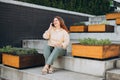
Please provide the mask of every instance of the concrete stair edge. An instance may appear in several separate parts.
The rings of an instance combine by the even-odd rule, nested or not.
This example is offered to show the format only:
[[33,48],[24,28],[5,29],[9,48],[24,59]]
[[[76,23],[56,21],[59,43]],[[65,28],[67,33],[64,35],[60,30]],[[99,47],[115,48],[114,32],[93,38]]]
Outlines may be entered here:
[[106,80],[120,80],[120,68],[115,68],[117,69],[108,70],[106,73]]
[[32,68],[21,70],[16,69],[2,65],[0,65],[1,71],[1,77],[9,80],[81,80],[79,79],[84,80],[104,80],[104,78],[94,76],[83,74],[70,71],[58,69],[55,73],[51,74],[43,75],[41,75],[41,71],[42,67],[38,67]]

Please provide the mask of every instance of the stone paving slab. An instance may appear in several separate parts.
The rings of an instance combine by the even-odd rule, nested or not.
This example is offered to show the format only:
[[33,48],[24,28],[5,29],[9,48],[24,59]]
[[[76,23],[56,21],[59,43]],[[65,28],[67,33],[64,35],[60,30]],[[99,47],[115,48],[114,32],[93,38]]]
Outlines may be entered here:
[[59,69],[57,69],[55,73],[51,74],[43,75],[41,73],[42,67],[29,68],[29,69],[20,70],[5,66],[1,65],[0,64],[1,68],[1,77],[11,80],[103,80],[103,78],[97,77],[90,75],[83,74],[75,72],[65,70]]
[[106,80],[120,80],[120,69],[115,69],[107,71],[106,78]]

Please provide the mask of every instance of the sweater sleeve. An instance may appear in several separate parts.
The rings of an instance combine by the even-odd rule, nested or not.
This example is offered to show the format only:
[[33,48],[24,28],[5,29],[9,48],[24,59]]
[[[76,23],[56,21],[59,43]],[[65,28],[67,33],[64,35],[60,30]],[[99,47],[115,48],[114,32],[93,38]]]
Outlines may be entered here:
[[50,37],[50,31],[48,30],[46,30],[43,35],[44,40],[45,39],[49,39]]
[[69,36],[69,35],[66,31],[64,34],[64,43],[63,41],[62,46],[65,50],[66,49],[70,41]]

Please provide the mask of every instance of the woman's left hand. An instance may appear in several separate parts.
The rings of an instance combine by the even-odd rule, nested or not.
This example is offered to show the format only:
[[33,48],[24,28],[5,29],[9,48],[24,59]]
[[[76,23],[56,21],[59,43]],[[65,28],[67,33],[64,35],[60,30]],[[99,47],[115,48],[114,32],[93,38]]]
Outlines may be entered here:
[[57,47],[62,47],[62,44],[58,43],[53,46]]

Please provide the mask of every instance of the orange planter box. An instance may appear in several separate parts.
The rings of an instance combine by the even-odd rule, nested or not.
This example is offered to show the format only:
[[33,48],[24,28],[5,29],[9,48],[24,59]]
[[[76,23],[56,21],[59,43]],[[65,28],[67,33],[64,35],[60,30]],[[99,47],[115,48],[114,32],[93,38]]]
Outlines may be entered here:
[[70,26],[70,32],[86,32],[88,30],[87,27],[87,26],[82,25],[80,26]]
[[110,14],[106,14],[106,19],[108,20],[117,19],[115,18],[120,18],[120,13],[108,13]]
[[40,66],[44,65],[45,61],[44,63],[44,58],[42,54],[30,55],[23,55],[19,56],[5,53],[3,53],[2,56],[2,64],[12,67],[20,69],[25,68],[36,66]]
[[88,28],[88,32],[114,32],[114,26],[103,24],[95,24],[93,25],[89,25]]
[[72,44],[72,56],[84,57],[89,58],[101,59],[105,59],[119,56],[119,45],[113,45],[115,44],[103,46],[94,46],[80,45],[79,43],[77,44],[73,43],[75,44]]
[[120,18],[117,18],[116,20],[116,24],[119,25],[120,25]]
[[0,63],[2,63],[2,53],[0,51]]

